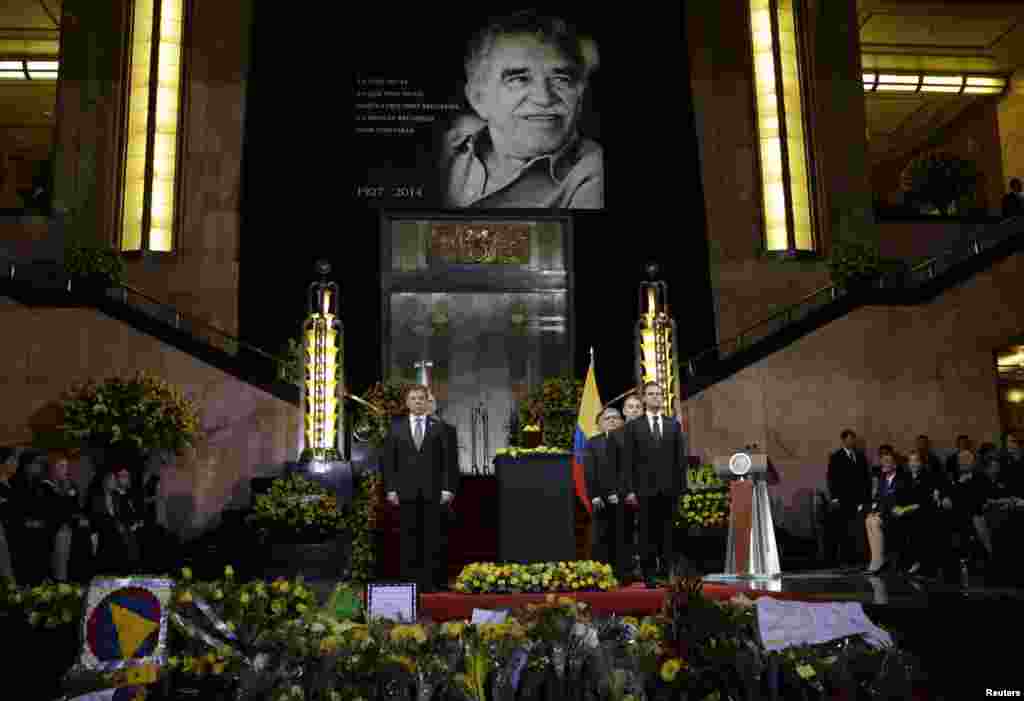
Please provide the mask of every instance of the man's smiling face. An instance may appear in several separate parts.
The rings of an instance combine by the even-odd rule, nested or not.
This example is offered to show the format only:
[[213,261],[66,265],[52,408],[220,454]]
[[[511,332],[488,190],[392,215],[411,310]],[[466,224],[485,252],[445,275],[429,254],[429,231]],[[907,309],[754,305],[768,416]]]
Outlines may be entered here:
[[478,83],[467,85],[467,96],[474,109],[488,124],[492,140],[498,153],[519,158],[532,158],[554,152],[563,147],[573,133],[581,108],[585,87],[579,68],[557,48],[531,35],[498,36],[484,68],[484,74]]

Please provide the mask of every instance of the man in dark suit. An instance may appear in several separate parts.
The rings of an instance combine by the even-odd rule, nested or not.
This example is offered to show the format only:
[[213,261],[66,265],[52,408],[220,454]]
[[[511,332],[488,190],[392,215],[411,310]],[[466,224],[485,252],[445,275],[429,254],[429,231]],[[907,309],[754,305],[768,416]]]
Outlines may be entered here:
[[[428,399],[428,413],[431,418],[439,422],[445,433],[446,442],[445,449],[448,467],[448,482],[449,490],[453,495],[457,492],[461,477],[459,461],[457,430],[455,426],[443,420],[437,413],[437,401],[431,392]],[[441,533],[441,540],[442,554],[447,558],[450,553],[451,532],[454,527],[456,518],[454,507],[454,501],[450,501],[442,508]],[[436,584],[439,589],[447,589],[448,585],[447,570],[447,561],[442,576]]]
[[441,422],[428,416],[429,390],[421,384],[408,389],[406,400],[410,415],[393,419],[381,453],[381,465],[387,500],[400,508],[400,572],[403,580],[416,582],[420,592],[434,591],[438,580],[446,575],[443,571],[446,560],[441,553],[441,527],[442,511],[454,498],[453,488],[450,484],[449,434]]
[[858,509],[871,499],[871,478],[866,456],[855,447],[857,437],[854,431],[847,429],[841,432],[842,447],[831,454],[827,470],[827,485],[829,500],[828,526],[826,530],[829,543],[826,549],[827,558],[839,564],[849,564],[859,558],[862,540]]
[[584,468],[587,493],[591,497],[593,520],[592,534],[593,560],[615,564],[618,562],[618,542],[622,536],[617,537],[619,510],[613,506],[612,497],[618,502],[618,471],[615,462],[616,452],[608,434],[624,424],[619,411],[612,406],[597,414],[596,420],[602,431],[588,441],[584,455]]
[[915,446],[918,456],[927,472],[931,475],[931,479],[937,479],[941,477],[943,472],[942,463],[940,459],[931,449],[930,440],[927,435],[922,434],[917,437]]
[[945,464],[945,478],[948,482],[952,483],[958,480],[960,473],[960,453],[963,451],[969,451],[974,453],[974,445],[972,440],[965,434],[957,436],[956,443],[956,448],[947,458]]
[[645,415],[627,424],[623,431],[621,466],[625,502],[638,510],[638,542],[644,579],[649,587],[653,587],[655,574],[659,569],[664,573],[676,553],[674,538],[674,519],[679,498],[686,488],[687,439],[678,421],[663,414],[663,393],[658,383],[651,382],[644,384]]
[[621,458],[626,425],[644,415],[644,405],[640,392],[627,395],[623,402],[622,413],[625,423],[609,432],[609,464],[614,466],[613,485],[614,492],[609,492],[607,499],[610,511],[617,520],[611,536],[614,540],[614,546],[616,561],[611,563],[616,571],[618,578],[625,583],[632,580],[634,572],[636,517],[635,507],[625,505],[622,500],[626,493],[622,476],[623,463]]

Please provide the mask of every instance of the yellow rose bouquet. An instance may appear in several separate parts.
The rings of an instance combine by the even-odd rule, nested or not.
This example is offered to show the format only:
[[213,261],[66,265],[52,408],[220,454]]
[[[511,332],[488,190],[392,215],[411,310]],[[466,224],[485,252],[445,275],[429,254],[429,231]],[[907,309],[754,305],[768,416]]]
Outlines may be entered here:
[[455,586],[456,590],[463,593],[532,593],[566,591],[606,591],[619,586],[610,565],[594,561],[574,561],[553,563],[537,563],[524,565],[509,563],[499,565],[490,563],[472,563],[466,566],[457,578]]

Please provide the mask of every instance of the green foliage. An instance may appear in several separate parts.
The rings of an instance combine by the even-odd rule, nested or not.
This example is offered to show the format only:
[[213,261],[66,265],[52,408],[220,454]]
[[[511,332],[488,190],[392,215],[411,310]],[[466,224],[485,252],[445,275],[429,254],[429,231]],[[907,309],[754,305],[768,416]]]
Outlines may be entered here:
[[63,414],[62,429],[67,440],[106,446],[130,442],[143,451],[167,451],[179,453],[194,445],[200,436],[200,423],[197,408],[193,402],[165,381],[141,371],[134,378],[113,377],[101,383],[90,381],[82,385],[74,385],[64,397],[61,407]]
[[407,389],[415,383],[403,380],[392,380],[387,382],[377,382],[362,395],[363,399],[384,413],[378,413],[361,404],[357,405],[354,411],[352,422],[353,431],[356,436],[377,445],[381,443],[386,435],[391,418],[405,415],[407,411],[405,396]]
[[954,204],[972,195],[979,176],[975,164],[971,161],[947,152],[929,152],[921,155],[914,159],[907,165],[902,174],[902,184],[912,199],[932,205],[943,214],[953,214],[952,209]]
[[522,446],[521,428],[532,425],[540,425],[543,433],[542,444],[548,447],[571,451],[573,447],[573,441],[579,405],[583,390],[583,381],[575,379],[570,376],[563,376],[545,380],[540,387],[531,392],[518,411],[518,426],[513,426],[510,432],[510,444],[514,446]]
[[66,271],[71,275],[79,277],[89,277],[94,276],[106,278],[112,285],[118,285],[122,282],[124,275],[124,261],[118,252],[110,248],[76,242],[72,242],[65,248],[64,266]]
[[[316,458],[316,452],[307,448],[302,451],[299,459],[299,463],[306,464],[313,462]],[[320,458],[326,462],[336,461],[341,459],[339,451],[335,449],[327,449]]]
[[323,486],[300,475],[290,475],[274,480],[269,493],[256,496],[253,513],[247,519],[247,523],[255,527],[263,537],[284,542],[321,542],[338,536],[345,526],[345,519],[338,507],[335,495]]
[[877,247],[864,242],[848,240],[834,242],[828,264],[833,282],[840,287],[846,287],[852,283],[867,281],[876,278],[882,268]]
[[375,572],[376,556],[374,537],[376,510],[381,501],[383,485],[381,475],[375,472],[362,472],[355,475],[354,496],[352,507],[346,512],[344,519],[346,528],[350,532],[352,541],[351,568],[351,579],[357,582],[364,583],[372,580]]
[[304,383],[305,363],[304,347],[300,339],[288,339],[287,343],[282,349],[278,359],[277,372],[278,380],[291,384],[301,389]]

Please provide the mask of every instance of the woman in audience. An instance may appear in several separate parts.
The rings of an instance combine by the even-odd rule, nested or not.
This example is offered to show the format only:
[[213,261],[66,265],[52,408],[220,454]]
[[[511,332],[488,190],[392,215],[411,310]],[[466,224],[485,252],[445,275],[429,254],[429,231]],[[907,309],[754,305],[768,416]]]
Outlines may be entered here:
[[52,545],[51,552],[51,572],[57,581],[66,582],[72,574],[77,582],[88,578],[90,524],[83,511],[79,494],[69,474],[70,464],[69,456],[63,452],[55,451],[48,454],[49,477],[42,482],[39,498]]
[[11,550],[12,544],[8,535],[11,531],[12,521],[12,512],[14,507],[13,496],[13,488],[10,483],[17,470],[17,463],[14,458],[14,449],[5,447],[0,449],[0,579],[15,580]]
[[90,513],[94,529],[98,535],[96,563],[96,573],[111,574],[127,574],[134,570],[138,559],[138,549],[131,520],[127,519],[117,469],[101,472],[96,475],[90,488]]
[[868,575],[875,575],[887,568],[890,563],[887,557],[886,540],[890,540],[890,545],[901,543],[903,535],[900,525],[896,522],[893,509],[900,504],[907,490],[906,477],[898,471],[895,452],[892,446],[884,445],[879,448],[880,472],[874,491],[871,504],[865,509],[865,527],[871,554],[871,560],[867,570]]
[[1002,457],[1002,479],[1013,496],[1024,498],[1024,448],[1022,448],[1022,436],[1015,433],[1007,433],[1005,441],[1005,447]]
[[915,449],[909,453],[907,462],[908,476],[905,494],[901,496],[902,506],[913,508],[897,517],[902,521],[906,536],[906,561],[910,563],[907,574],[933,575],[935,566],[933,550],[936,523],[935,514],[939,491],[939,477],[923,463],[921,452]]
[[19,580],[26,584],[38,584],[47,577],[50,567],[49,556],[52,550],[52,540],[48,531],[43,502],[40,497],[44,468],[43,456],[35,451],[25,451],[19,456],[18,469],[13,480],[14,518],[16,522],[16,530],[14,534],[14,560]]

